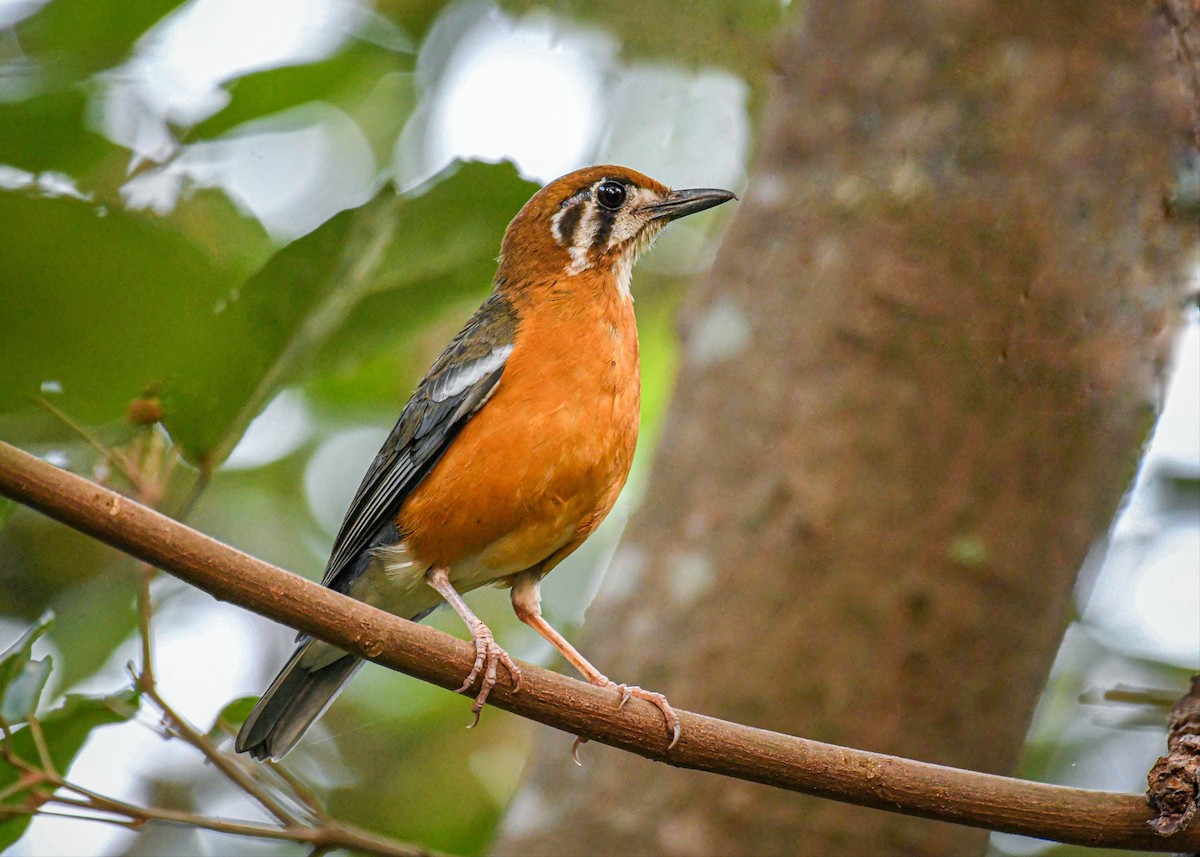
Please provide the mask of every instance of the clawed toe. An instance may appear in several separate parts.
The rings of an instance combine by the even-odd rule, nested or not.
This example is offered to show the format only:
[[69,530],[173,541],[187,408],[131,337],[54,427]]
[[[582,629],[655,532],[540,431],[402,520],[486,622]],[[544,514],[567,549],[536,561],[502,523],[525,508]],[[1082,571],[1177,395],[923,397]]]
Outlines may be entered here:
[[[659,708],[663,715],[666,727],[671,737],[668,750],[673,749],[679,742],[681,735],[681,724],[678,716],[663,694],[645,690],[640,687],[614,683],[599,675],[599,680],[593,683],[619,691],[621,695],[617,710],[622,710],[628,701],[634,697],[647,701]],[[582,766],[579,756],[579,749],[588,739],[578,735],[573,743],[571,749],[571,756],[575,764]]]
[[666,727],[672,738],[667,749],[673,749],[680,739],[681,733],[680,719],[664,695],[660,693],[645,690],[639,687],[609,682],[609,686],[620,692],[622,696],[617,708],[622,710],[631,697],[635,697],[647,701],[659,708],[664,717]]
[[483,677],[479,691],[471,708],[474,718],[468,729],[474,728],[479,722],[482,709],[487,699],[498,680],[498,665],[503,664],[512,678],[514,691],[519,690],[521,685],[521,671],[512,658],[495,641],[490,631],[485,627],[473,634],[476,651],[476,657],[472,667],[464,683],[456,692],[465,693],[471,689],[482,673]]

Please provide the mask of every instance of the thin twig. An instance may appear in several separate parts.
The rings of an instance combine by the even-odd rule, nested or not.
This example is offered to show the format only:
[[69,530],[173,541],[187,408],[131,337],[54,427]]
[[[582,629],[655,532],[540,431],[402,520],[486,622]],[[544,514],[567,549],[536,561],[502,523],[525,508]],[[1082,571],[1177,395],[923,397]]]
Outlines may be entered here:
[[16,781],[4,789],[0,791],[0,804],[13,796],[22,792],[31,790],[36,788],[45,781],[45,776],[40,772],[24,772]]
[[149,822],[161,822],[184,825],[236,835],[307,843],[332,849],[343,848],[386,857],[427,857],[432,853],[420,848],[381,837],[356,827],[339,823],[310,826],[289,823],[279,827],[243,821],[218,819],[186,811],[140,806],[107,796],[58,776],[45,776],[45,782],[58,790],[74,792],[78,797],[57,793],[46,796],[45,800],[24,806],[0,806],[0,818],[43,813],[46,805],[58,805],[123,817],[128,821],[108,817],[53,814],[62,817],[105,822],[138,828]]
[[253,798],[285,826],[293,826],[303,823],[288,808],[281,803],[265,788],[242,769],[238,762],[219,750],[203,734],[169,706],[154,687],[142,688],[146,696],[162,713],[167,724],[182,739],[200,751],[206,759],[232,782]]
[[142,690],[153,689],[156,685],[153,658],[151,627],[152,610],[151,591],[151,582],[155,573],[153,566],[143,563],[139,567],[140,577],[137,599],[138,624],[141,649],[141,663],[137,679],[138,685]]
[[261,770],[268,770],[284,782],[295,796],[308,810],[316,820],[325,823],[331,820],[319,799],[307,786],[283,766],[271,761],[261,766]]
[[108,447],[86,428],[44,397],[32,396],[34,402],[57,418],[96,451],[105,462],[114,467],[125,477],[137,492],[141,493],[142,475],[122,453]]
[[108,824],[130,829],[135,831],[144,826],[144,822],[102,815],[88,816],[64,812],[56,812],[40,807],[30,812],[12,808],[0,806],[0,817],[7,815],[31,814],[35,812],[40,816],[62,819]]
[[33,743],[38,754],[43,770],[53,777],[59,777],[39,722],[35,717],[30,715],[27,724]]
[[29,774],[39,774],[43,773],[36,766],[18,756],[12,746],[14,733],[7,722],[0,718],[0,735],[2,739],[0,743],[0,754],[10,766]]
[[[242,767],[240,760],[225,753],[170,706],[158,691],[153,664],[152,623],[153,610],[151,584],[157,570],[150,564],[142,563],[137,601],[139,634],[141,645],[141,667],[136,679],[138,687],[161,712],[166,729],[195,748],[226,777],[261,805],[285,826],[298,826],[303,822],[286,805],[275,798],[266,785],[260,783]],[[210,480],[212,471],[206,467],[201,469],[188,494],[175,514],[180,522],[189,515]],[[292,783],[288,782],[298,801],[313,815],[325,821],[329,818],[311,792],[300,793]],[[154,444],[146,454],[148,469],[156,472],[163,463],[161,444]],[[161,490],[154,495],[162,497]]]
[[340,825],[324,827],[289,826],[279,827],[238,820],[217,819],[185,811],[153,807],[141,807],[101,796],[94,802],[71,799],[56,795],[50,798],[47,803],[123,816],[126,820],[111,817],[50,813],[41,808],[0,806],[0,818],[40,813],[78,820],[109,823],[138,830],[149,822],[176,824],[233,835],[313,844],[320,843],[332,848],[352,849],[382,857],[432,857],[432,852],[382,838],[356,828]]

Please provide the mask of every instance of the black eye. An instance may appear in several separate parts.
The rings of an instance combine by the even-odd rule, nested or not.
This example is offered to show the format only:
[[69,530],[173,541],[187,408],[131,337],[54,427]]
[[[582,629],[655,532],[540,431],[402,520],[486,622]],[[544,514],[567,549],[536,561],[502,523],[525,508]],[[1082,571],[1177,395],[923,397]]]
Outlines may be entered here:
[[596,199],[601,206],[609,210],[618,210],[626,199],[626,190],[625,185],[617,181],[607,180],[599,184],[596,190]]

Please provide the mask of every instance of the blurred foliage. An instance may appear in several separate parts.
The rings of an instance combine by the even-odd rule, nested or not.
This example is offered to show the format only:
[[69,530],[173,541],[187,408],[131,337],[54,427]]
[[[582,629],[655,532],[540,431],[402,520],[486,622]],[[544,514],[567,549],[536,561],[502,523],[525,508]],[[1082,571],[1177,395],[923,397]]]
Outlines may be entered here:
[[128,57],[137,39],[154,24],[181,4],[182,0],[73,0],[49,3],[15,27],[15,35],[26,58],[36,65],[36,75],[42,88],[51,90],[82,81],[96,73],[116,66]]
[[[701,65],[719,65],[750,79],[756,78],[765,71],[763,48],[786,13],[790,4],[772,0],[672,0],[650,3],[630,3],[619,0],[565,0],[555,10],[611,30],[620,38],[624,52],[634,57]],[[509,11],[522,12],[545,7],[536,0],[503,0],[501,5]]]
[[[38,713],[39,702],[51,672],[52,660],[48,657],[36,659],[31,655],[34,645],[50,627],[53,618],[48,614],[25,631],[16,642],[0,655],[0,721],[5,731],[1,739],[6,753],[39,766],[42,751],[35,738],[35,728],[39,732],[54,767],[60,771],[66,770],[94,728],[127,720],[136,710],[136,700],[132,692],[123,692],[110,697],[68,695],[61,705],[48,713]],[[20,771],[8,765],[0,765],[0,792],[6,795],[5,802],[11,805],[26,796],[30,783],[23,782]],[[31,821],[29,815],[6,818],[0,817],[0,850],[18,840]]]
[[[169,512],[199,483],[197,468],[215,470],[191,519],[201,530],[312,577],[320,573],[332,533],[314,508],[313,464],[330,444],[358,430],[385,432],[420,375],[490,287],[502,231],[536,186],[509,164],[456,163],[402,195],[387,182],[398,137],[426,93],[415,71],[422,43],[448,4],[436,0],[386,0],[346,15],[324,55],[248,67],[221,80],[207,115],[180,113],[155,100],[141,66],[166,29],[195,8],[178,0],[50,0],[0,36],[0,437],[133,494],[152,482],[149,498]],[[469,701],[369,665],[287,765],[313,783],[337,816],[403,839],[464,854],[484,851],[520,773],[532,734],[528,723],[494,710],[467,733]],[[0,621],[35,623],[0,660],[0,708],[12,727],[28,717],[45,691],[52,705],[38,717],[56,766],[65,771],[95,727],[127,720],[138,707],[123,670],[136,645],[138,566],[98,543],[23,508],[0,500]],[[263,157],[252,142],[304,128],[312,115],[346,117],[373,160],[362,170],[374,183],[298,239],[281,241],[221,169]],[[635,54],[688,65],[715,64],[758,75],[763,43],[781,15],[779,3],[710,1],[644,6],[562,4],[555,13],[610,29]],[[675,365],[674,314],[688,278],[643,271],[636,277],[643,362],[643,452],[652,441],[670,393]],[[300,405],[295,443],[256,460],[223,464],[267,405],[286,389]],[[503,592],[473,595],[479,611],[519,656],[545,658],[541,642],[515,620]],[[143,786],[170,779],[179,805],[202,807],[216,793],[199,769],[157,777],[149,766]],[[163,638],[194,609],[180,586],[161,580],[154,592]],[[245,660],[262,661],[250,690],[260,689],[292,637],[283,629]],[[239,694],[209,721],[213,739],[232,734],[253,700]],[[152,848],[187,852],[212,839],[174,828],[157,828]],[[601,547],[556,572],[587,592]],[[299,175],[279,192],[310,205],[321,196]],[[27,817],[0,822],[0,850],[17,840],[30,822]],[[17,727],[10,747],[36,758],[29,728]],[[162,420],[151,427],[129,410],[134,402]],[[481,17],[500,13],[485,4],[458,3]],[[0,764],[0,792],[15,782],[12,769]],[[453,616],[432,619],[454,634],[462,631]],[[365,467],[366,460],[343,463],[350,479]],[[53,627],[34,618],[49,608],[59,617]],[[54,656],[32,657],[35,641]]]
[[48,629],[52,621],[49,613],[30,627],[10,646],[0,656],[0,719],[8,728],[24,724],[35,711],[48,679],[52,662],[50,658],[36,660],[32,658],[32,646]]
[[[37,718],[55,770],[66,771],[93,731],[100,727],[123,722],[131,718],[137,710],[137,700],[133,691],[122,691],[107,697],[102,697],[68,694],[60,706]],[[38,759],[38,753],[31,728],[27,726],[14,732],[9,743],[10,750],[19,758],[27,760]],[[5,848],[20,837],[31,821],[30,816],[17,816],[6,820],[0,820],[0,848]],[[0,769],[0,792],[14,787],[18,780],[18,771],[4,764]],[[18,790],[8,800],[19,798],[23,793]]]
[[[0,361],[6,368],[0,379],[0,408],[10,410],[29,401],[46,381],[58,384],[64,390],[58,405],[85,422],[106,422],[120,417],[131,399],[178,373],[200,345],[196,340],[214,305],[239,284],[184,236],[151,214],[114,208],[100,211],[93,204],[71,197],[47,198],[32,192],[16,191],[0,194],[0,222],[7,224],[0,238]],[[69,252],[62,245],[69,235]]]
[[[187,131],[189,141],[216,138],[246,122],[317,100],[337,105],[351,112],[363,104],[378,84],[394,72],[412,72],[412,58],[394,49],[363,41],[356,41],[330,58],[309,64],[268,69],[235,79],[225,86],[231,97],[227,106]],[[405,111],[392,111],[397,134]]]
[[[484,292],[494,265],[496,237],[536,187],[520,179],[512,167],[471,164],[459,169],[416,198],[402,198],[386,187],[369,204],[341,214],[279,252],[258,273],[220,298],[219,311],[187,315],[196,347],[184,352],[179,336],[171,340],[175,358],[184,361],[182,371],[168,372],[161,388],[165,426],[188,460],[209,466],[222,462],[250,421],[284,384],[295,382],[302,369],[329,369],[345,354],[362,354],[372,340],[403,341],[464,294]],[[209,323],[196,326],[197,315]]]
[[41,93],[20,101],[0,100],[0,127],[5,130],[0,136],[0,163],[35,172],[58,171],[75,176],[91,175],[109,160],[121,167],[128,158],[128,152],[87,127],[85,116],[89,97],[82,87],[73,87]]

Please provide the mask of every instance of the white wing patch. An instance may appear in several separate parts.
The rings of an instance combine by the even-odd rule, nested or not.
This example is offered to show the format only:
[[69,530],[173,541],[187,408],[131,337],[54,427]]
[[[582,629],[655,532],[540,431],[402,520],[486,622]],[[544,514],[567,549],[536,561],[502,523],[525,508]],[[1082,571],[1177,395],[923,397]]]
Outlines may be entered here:
[[513,351],[513,344],[506,344],[492,349],[488,355],[458,367],[438,382],[431,394],[431,399],[436,402],[441,402],[458,395],[501,367]]

